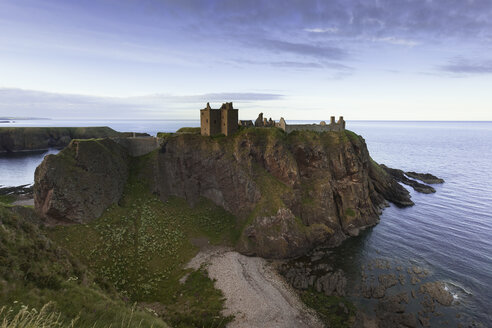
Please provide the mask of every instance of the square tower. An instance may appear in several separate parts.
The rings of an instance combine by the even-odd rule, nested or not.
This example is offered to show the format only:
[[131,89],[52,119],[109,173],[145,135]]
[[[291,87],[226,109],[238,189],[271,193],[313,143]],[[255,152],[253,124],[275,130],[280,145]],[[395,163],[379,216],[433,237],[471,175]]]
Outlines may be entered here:
[[221,133],[221,111],[216,109],[212,109],[208,102],[205,109],[201,109],[200,112],[201,134],[205,136],[209,136],[214,135]]
[[221,133],[227,136],[235,133],[238,129],[238,110],[233,108],[233,102],[225,103],[220,107],[221,122]]

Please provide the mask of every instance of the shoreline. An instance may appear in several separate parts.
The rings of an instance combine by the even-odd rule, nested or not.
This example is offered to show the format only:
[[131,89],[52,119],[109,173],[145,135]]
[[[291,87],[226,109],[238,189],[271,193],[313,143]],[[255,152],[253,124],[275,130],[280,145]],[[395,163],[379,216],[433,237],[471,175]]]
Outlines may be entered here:
[[226,300],[224,312],[224,316],[235,315],[234,321],[230,323],[227,327],[259,327],[290,327],[294,328],[301,327],[324,327],[314,310],[309,309],[300,299],[294,289],[288,285],[275,269],[273,263],[259,257],[247,257],[227,247],[215,246],[209,246],[200,250],[198,254],[187,264],[186,268],[198,269],[204,265],[210,277],[215,280],[215,287],[222,291]]

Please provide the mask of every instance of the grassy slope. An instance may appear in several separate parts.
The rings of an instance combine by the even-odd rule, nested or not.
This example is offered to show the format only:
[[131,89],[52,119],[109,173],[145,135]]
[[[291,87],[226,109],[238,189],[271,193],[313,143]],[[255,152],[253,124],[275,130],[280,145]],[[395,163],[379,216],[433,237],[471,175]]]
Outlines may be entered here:
[[0,195],[0,206],[5,206],[9,205],[15,201],[15,196],[11,195]]
[[[22,309],[23,305],[40,309],[46,304],[50,303],[48,314],[56,313],[60,315],[61,326],[68,326],[71,321],[77,318],[75,327],[106,327],[113,322],[113,327],[136,325],[142,321],[142,326],[167,327],[164,322],[150,314],[139,310],[133,311],[130,303],[125,303],[115,291],[110,288],[102,289],[95,282],[94,276],[79,262],[67,252],[56,245],[45,236],[45,230],[36,223],[14,212],[10,209],[0,204],[0,305],[4,305],[15,313]],[[0,321],[9,312],[5,310],[0,315]]]
[[179,283],[179,279],[191,270],[181,269],[199,250],[189,240],[196,237],[205,237],[212,243],[233,244],[238,236],[235,226],[235,218],[221,208],[204,199],[192,209],[183,199],[173,198],[164,203],[149,192],[147,187],[138,177],[138,171],[145,167],[145,161],[152,158],[156,153],[152,153],[141,158],[133,159],[130,177],[120,204],[107,209],[101,217],[85,225],[60,226],[52,229],[49,236],[68,249],[100,277],[109,281],[131,301],[143,302],[175,326],[192,327],[215,327],[222,326],[230,320],[219,315],[223,305],[223,297],[203,271],[192,272],[184,285]]

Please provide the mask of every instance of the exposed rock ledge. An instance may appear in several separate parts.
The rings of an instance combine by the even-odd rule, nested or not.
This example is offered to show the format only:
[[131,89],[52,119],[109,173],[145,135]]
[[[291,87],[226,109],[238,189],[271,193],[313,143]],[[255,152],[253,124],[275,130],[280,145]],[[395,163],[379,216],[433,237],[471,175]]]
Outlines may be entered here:
[[336,245],[349,236],[357,235],[359,230],[377,224],[381,210],[389,201],[399,206],[413,206],[409,192],[370,158],[364,139],[350,131],[318,133],[306,131],[287,134],[278,129],[251,128],[241,131],[233,136],[213,138],[190,134],[167,135],[156,144],[159,150],[140,158],[131,158],[132,151],[124,144],[110,139],[100,140],[72,141],[68,147],[56,155],[48,155],[36,171],[34,191],[36,211],[44,218],[60,222],[84,223],[100,216],[104,209],[119,201],[130,170],[148,184],[150,190],[164,200],[171,195],[184,198],[192,205],[204,196],[237,216],[239,226],[244,226],[237,248],[243,254],[274,258],[285,258],[298,256],[319,245]]
[[430,186],[411,179],[410,178],[416,179],[424,182],[430,184],[441,184],[445,181],[431,174],[427,173],[405,172],[399,169],[390,168],[381,163],[380,165],[383,169],[396,180],[407,185],[411,186],[415,191],[427,194],[434,193],[437,191],[432,187]]

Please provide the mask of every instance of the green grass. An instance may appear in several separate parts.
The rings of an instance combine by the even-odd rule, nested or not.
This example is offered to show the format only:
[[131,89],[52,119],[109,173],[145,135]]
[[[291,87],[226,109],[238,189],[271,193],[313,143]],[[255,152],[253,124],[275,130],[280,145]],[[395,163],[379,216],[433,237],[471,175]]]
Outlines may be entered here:
[[[163,304],[167,310],[160,314],[178,324],[181,319],[186,327],[209,327],[209,322],[217,322],[213,327],[222,326],[230,320],[221,316],[223,297],[220,291],[215,289],[211,280],[202,274],[199,278],[193,272],[184,285],[178,280],[190,271],[182,268],[199,250],[189,241],[193,238],[204,237],[214,244],[234,244],[239,236],[235,217],[210,201],[201,199],[192,209],[184,199],[173,197],[164,202],[149,192],[149,188],[140,178],[140,170],[145,169],[146,163],[154,154],[150,154],[140,158],[132,159],[131,173],[121,201],[106,210],[101,217],[85,225],[59,226],[52,229],[49,234],[56,242],[69,250],[92,270],[102,281],[107,281],[131,301]],[[188,290],[201,290],[200,301],[192,306],[176,306]]]
[[174,294],[173,302],[167,305],[167,320],[171,323],[173,327],[211,327],[223,327],[228,323],[233,320],[233,316],[224,317],[219,314],[223,307],[224,298],[222,293],[214,287],[214,283],[207,275],[206,271],[201,269],[196,271],[191,272],[182,288]]
[[201,128],[199,127],[183,127],[176,131],[176,133],[185,133],[200,134],[201,132]]
[[[63,322],[60,320],[61,314],[51,309],[51,302],[42,307],[39,311],[34,308],[30,308],[27,306],[23,306],[19,309],[17,311],[9,307],[4,306],[0,308],[0,328],[30,328],[47,327],[51,328],[58,327],[63,327]],[[73,328],[76,320],[75,319],[68,326]]]
[[158,132],[156,136],[159,138],[168,138],[174,135],[172,134],[174,133]]
[[[124,300],[104,279],[98,279],[82,264],[68,252],[55,244],[46,236],[46,232],[42,226],[18,215],[8,208],[0,206],[0,306],[4,306],[4,311],[0,323],[8,313],[10,319],[6,319],[7,327],[30,327],[11,323],[16,315],[21,313],[21,322],[32,314],[32,307],[41,310],[46,304],[50,305],[47,317],[56,312],[56,317],[63,327],[69,326],[73,319],[77,319],[75,327],[107,327],[111,324],[115,327],[127,327],[122,323],[130,321],[138,323],[142,321],[142,326],[168,327],[163,321],[151,314],[132,308],[132,303]],[[12,318],[11,313],[16,313]]]
[[353,142],[360,142],[361,137],[355,133],[349,130],[345,130],[344,133],[347,138]]
[[371,158],[370,159],[370,164],[373,169],[379,174],[383,176],[388,176],[388,173],[375,161]]
[[317,292],[313,290],[308,290],[306,291],[300,291],[301,300],[309,307],[315,310],[318,314],[320,318],[328,327],[339,328],[347,328],[352,327],[355,321],[356,309],[353,303],[344,298],[333,295],[332,296],[328,296],[323,293]]
[[0,205],[8,205],[12,204],[15,200],[15,196],[11,195],[0,195]]
[[345,211],[345,215],[347,216],[354,217],[356,216],[356,214],[355,210],[351,208],[347,208]]

